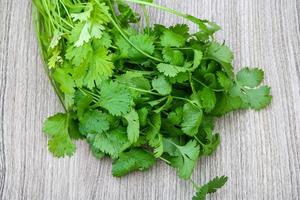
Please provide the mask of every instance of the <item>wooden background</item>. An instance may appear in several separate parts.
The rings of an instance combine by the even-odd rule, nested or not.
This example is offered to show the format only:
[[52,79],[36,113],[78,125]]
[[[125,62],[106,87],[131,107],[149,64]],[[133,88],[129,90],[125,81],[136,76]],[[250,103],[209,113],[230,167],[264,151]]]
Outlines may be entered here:
[[[266,83],[272,86],[273,104],[261,112],[248,111],[236,112],[218,120],[217,130],[222,134],[222,145],[214,155],[200,161],[194,175],[195,180],[202,183],[217,175],[227,174],[231,179],[224,188],[210,198],[214,200],[300,200],[300,30],[300,0],[157,0],[156,2],[199,17],[207,18],[216,22],[224,28],[218,35],[218,39],[226,41],[235,52],[235,69],[245,65],[262,67],[266,74]],[[44,73],[31,20],[31,0],[0,0],[0,164],[0,199],[7,200],[27,199],[32,200],[82,200],[93,199],[108,200],[190,200],[194,192],[190,183],[179,180],[174,170],[160,162],[150,170],[144,173],[135,173],[120,179],[111,177],[111,161],[107,159],[99,161],[92,157],[86,144],[82,142],[77,143],[77,154],[71,158],[59,159],[53,158],[47,149],[47,141],[41,130],[43,120],[48,116],[62,109]],[[151,10],[152,21],[168,24],[172,24],[183,20],[158,11]]]

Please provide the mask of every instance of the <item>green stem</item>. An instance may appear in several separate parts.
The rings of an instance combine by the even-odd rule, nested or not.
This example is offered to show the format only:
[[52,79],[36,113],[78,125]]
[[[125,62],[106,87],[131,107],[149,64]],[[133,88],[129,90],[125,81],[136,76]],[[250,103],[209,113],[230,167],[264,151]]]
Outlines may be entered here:
[[150,27],[150,17],[148,12],[144,5],[141,5],[141,7],[143,11],[146,23],[147,34],[148,33],[149,35]]
[[[191,79],[197,82],[203,86],[209,88],[211,88],[199,80],[195,78],[193,78]],[[221,89],[212,89],[213,91],[218,92],[222,92],[225,90]]]
[[162,157],[157,157],[160,159],[170,165],[171,163],[171,162]]
[[133,87],[129,86],[128,86],[130,89],[144,93],[146,93],[158,96],[165,96],[158,93],[154,92],[153,92],[146,90]]
[[113,19],[111,16],[108,16],[110,19],[112,23],[122,36],[127,42],[139,52],[147,57],[152,59],[158,62],[163,62],[163,61],[155,57],[154,57],[147,53],[143,51],[139,48],[134,45],[129,39],[118,25]]
[[196,183],[191,179],[189,179],[195,189],[198,190],[200,188],[197,183]]
[[194,87],[194,85],[192,81],[194,81],[192,79],[192,75],[190,71],[189,73],[189,78],[190,86],[192,90],[192,93],[195,95],[197,93]]
[[170,13],[184,18],[189,20],[191,19],[188,19],[187,15],[179,12],[175,10],[169,8],[156,4],[144,1],[136,0],[117,0],[120,1],[125,1],[139,4],[157,8],[165,11]]
[[41,55],[43,55],[43,66],[49,80],[62,105],[66,113],[68,113],[68,110],[65,104],[63,95],[58,88],[55,82],[47,65],[46,66],[45,58],[46,60],[46,55],[43,51],[44,48],[43,47],[42,41],[40,37],[41,32],[40,31],[40,23],[39,17],[41,17],[41,16],[38,12],[37,8],[34,5],[33,10],[33,18],[35,26],[35,31],[37,36],[40,52],[41,50]]

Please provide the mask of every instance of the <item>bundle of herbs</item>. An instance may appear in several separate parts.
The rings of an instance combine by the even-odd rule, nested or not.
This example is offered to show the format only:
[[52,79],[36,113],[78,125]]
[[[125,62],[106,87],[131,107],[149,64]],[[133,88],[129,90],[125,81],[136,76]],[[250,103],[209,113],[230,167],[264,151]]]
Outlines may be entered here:
[[[107,155],[113,160],[112,175],[119,177],[137,170],[143,171],[153,166],[158,158],[176,169],[180,178],[191,181],[196,190],[193,200],[203,200],[207,194],[212,193],[225,184],[227,177],[216,177],[204,186],[199,186],[190,178],[199,157],[212,155],[220,143],[220,135],[214,132],[214,122],[216,118],[238,109],[252,109],[259,110],[267,106],[271,101],[270,88],[266,86],[260,86],[264,76],[263,70],[245,67],[235,74],[232,67],[233,57],[232,51],[223,43],[218,43],[213,36],[220,28],[217,24],[155,4],[150,0],[33,0],[34,5],[33,12],[37,35],[42,54],[45,62],[45,69],[65,111],[50,117],[44,123],[43,130],[49,138],[48,145],[49,151],[56,157],[72,156],[76,150],[74,140],[80,139],[87,141],[94,156],[99,159]],[[184,18],[198,25],[199,31],[191,34],[187,24],[179,24],[169,27],[159,24],[150,27],[150,19],[145,6],[151,6]],[[146,27],[140,32],[135,27],[140,24],[140,16],[127,3],[129,2],[141,5],[145,15]]]

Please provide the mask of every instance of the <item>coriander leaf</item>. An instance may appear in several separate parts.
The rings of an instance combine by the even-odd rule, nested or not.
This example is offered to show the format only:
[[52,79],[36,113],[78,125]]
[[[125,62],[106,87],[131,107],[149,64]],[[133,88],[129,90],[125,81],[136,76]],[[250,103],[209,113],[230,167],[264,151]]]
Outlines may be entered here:
[[67,50],[65,56],[67,60],[71,61],[72,64],[76,66],[78,66],[85,62],[89,57],[92,53],[93,51],[92,47],[90,43],[86,43],[79,47],[76,47],[72,45],[69,45],[67,48]]
[[60,54],[61,54],[61,50],[59,48],[55,48],[52,52],[52,56],[48,59],[48,66],[51,70],[51,68],[57,68],[55,67],[59,66],[59,64],[63,63],[63,60]]
[[180,66],[184,64],[184,55],[180,50],[176,50],[172,49],[169,47],[165,47],[162,52],[164,61],[170,63],[170,64]]
[[52,50],[53,49],[59,44],[59,42],[61,39],[63,35],[63,33],[59,32],[61,31],[56,30],[55,31],[50,44],[49,46]]
[[172,85],[166,80],[164,76],[160,75],[162,76],[159,76],[155,79],[152,80],[152,85],[154,90],[156,90],[159,94],[166,95],[170,94],[172,90]]
[[121,25],[126,26],[130,25],[128,24],[131,23],[137,23],[140,19],[140,17],[138,13],[134,12],[131,8],[131,7],[124,3],[118,1],[117,3],[119,12],[118,19],[119,20]]
[[76,149],[75,145],[74,144],[70,138],[68,134],[64,133],[66,134],[61,134],[53,136],[48,142],[48,147],[50,152],[53,153],[54,156],[59,157],[64,157],[65,155],[72,156],[74,153]]
[[74,46],[79,47],[83,45],[84,43],[88,42],[91,38],[91,36],[89,30],[91,28],[91,24],[87,22],[81,22],[76,24],[75,24],[74,28],[73,28],[70,36],[69,39],[70,42],[74,43]]
[[127,86],[133,87],[145,90],[150,90],[151,88],[151,86],[149,80],[145,78],[142,72],[132,72],[128,71],[124,74],[121,74],[123,75],[117,77],[117,81]]
[[93,10],[93,8],[92,4],[88,3],[87,3],[83,12],[77,13],[72,13],[70,14],[74,22],[79,21],[88,21],[89,17],[90,18],[92,10]]
[[90,95],[86,95],[81,92],[82,91],[77,90],[75,93],[74,100],[75,104],[77,107],[77,114],[79,121],[84,115],[84,114],[89,107],[93,100],[91,96]]
[[169,95],[170,96],[167,96],[166,102],[161,106],[153,111],[156,113],[161,113],[163,111],[168,109],[171,105],[173,100],[173,96]]
[[[129,40],[139,49],[148,54],[151,55],[154,53],[154,47],[153,42],[154,44],[154,39],[150,36],[149,35],[139,34],[140,35],[136,35],[130,36]],[[141,54],[136,48],[132,47],[131,47],[128,54],[131,59],[134,59],[145,58],[145,55]]]
[[174,125],[178,125],[182,122],[183,114],[183,109],[182,107],[178,107],[173,111],[171,111],[168,115],[168,119],[170,122],[171,123]]
[[55,115],[50,117],[44,122],[43,127],[43,132],[47,134],[49,136],[53,136],[61,134],[65,132],[68,122],[66,114],[60,113],[59,113]]
[[233,86],[233,81],[224,73],[220,71],[218,71],[217,74],[217,78],[220,85],[227,91],[229,91]]
[[73,94],[75,91],[74,86],[75,88],[75,83],[73,79],[70,75],[68,71],[68,69],[64,68],[58,68],[54,71],[53,76],[54,80],[58,83],[60,84],[60,90],[64,93],[69,94]]
[[189,26],[186,24],[176,24],[175,26],[171,26],[169,29],[173,32],[178,34],[186,38],[190,37],[189,36]]
[[43,126],[43,130],[50,138],[48,142],[48,146],[49,150],[54,156],[59,157],[63,157],[66,155],[70,156],[74,153],[76,148],[71,139],[68,132],[68,116],[65,114],[59,113],[55,115],[48,118],[45,122]]
[[114,176],[118,177],[123,176],[131,172],[139,170],[139,171],[143,171],[148,169],[153,166],[155,162],[155,158],[149,153],[141,149],[134,148],[127,152],[122,153],[119,155],[119,159],[117,160],[113,163],[112,172],[113,176]]
[[227,113],[238,109],[242,107],[243,102],[242,102],[241,98],[234,96],[232,96],[228,94],[222,94],[219,98],[218,96],[218,101],[217,101],[214,109],[212,112],[213,115],[221,116]]
[[199,188],[196,194],[197,195],[193,197],[192,200],[205,200],[206,195],[212,193],[216,192],[217,190],[225,185],[228,179],[228,177],[224,176],[220,177],[216,177],[212,180],[210,181],[206,184]]
[[193,66],[191,70],[192,71],[194,71],[200,64],[202,60],[203,55],[202,51],[198,50],[194,50],[194,59]]
[[139,137],[139,127],[140,129],[139,118],[138,113],[133,109],[123,117],[127,120],[128,124],[127,129],[128,138],[131,143],[136,143]]
[[242,88],[238,86],[235,86],[232,90],[231,92],[232,96],[236,96],[241,98],[244,104],[243,105],[247,107],[249,106],[250,107],[256,110],[259,110],[266,107],[266,106],[270,104],[272,97],[270,94],[270,87],[266,86],[262,86],[258,88],[254,89]]
[[96,110],[90,110],[92,111],[87,111],[80,120],[79,130],[83,135],[100,133],[105,132],[110,129],[109,128],[108,115],[100,111]]
[[194,140],[190,140],[186,145],[182,146],[177,145],[169,140],[167,141],[171,143],[177,148],[178,155],[176,157],[172,157],[171,160],[171,165],[176,168],[177,168],[177,170],[179,177],[186,180],[190,178],[192,174],[197,161],[199,156],[199,146],[198,146],[196,141]]
[[166,29],[163,32],[163,33],[160,38],[161,42],[161,45],[165,47],[167,46],[176,47],[180,47],[184,46],[186,39],[186,38],[181,35],[174,32],[170,30]]
[[225,72],[231,77],[235,76],[234,75],[233,68],[231,64],[233,60],[233,54],[231,50],[226,46],[224,44],[220,44],[216,42],[212,42],[208,48],[206,52],[205,57],[212,59],[220,63],[222,66]]
[[214,108],[217,101],[215,93],[213,90],[207,87],[204,87],[197,95],[201,103],[202,108],[204,108],[205,112],[209,113]]
[[187,68],[183,67],[181,67],[169,64],[161,63],[160,62],[157,66],[158,71],[162,73],[166,76],[171,77],[175,77],[178,73],[182,72],[186,72],[187,70]]
[[198,129],[201,124],[202,120],[203,113],[201,109],[196,106],[191,104],[192,103],[186,103],[183,108],[183,120],[181,125],[182,131],[186,134],[190,136],[194,136],[195,135],[198,133]]
[[264,78],[264,73],[261,69],[255,68],[251,69],[247,67],[239,71],[237,75],[237,80],[240,85],[252,88],[256,87],[261,83]]
[[98,48],[100,49],[95,50],[91,56],[89,60],[89,69],[84,80],[84,81],[88,88],[92,89],[95,85],[95,82],[98,86],[103,80],[105,80],[112,76],[114,67],[113,62],[112,64],[110,57],[106,54],[108,54],[107,49],[103,48]]
[[130,92],[126,86],[116,82],[111,81],[109,82],[103,82],[100,87],[100,97],[99,102],[98,102],[100,106],[108,110],[110,114],[117,116],[120,116],[125,114],[129,112],[133,103],[133,100],[131,95]]
[[137,114],[138,112],[140,126],[143,127],[147,125],[147,119],[149,114],[149,110],[145,107],[140,108],[142,109],[137,110]]
[[163,153],[163,138],[161,134],[160,135],[161,121],[161,115],[159,114],[153,114],[148,122],[149,123],[149,127],[147,131],[146,132],[146,137],[149,142],[149,145],[154,148],[154,155],[156,158],[160,157]]
[[233,60],[233,54],[231,50],[226,46],[224,44],[220,44],[216,42],[212,42],[208,48],[206,53],[206,57],[208,57],[217,60],[215,61],[220,61],[226,63],[231,63]]
[[119,128],[107,132],[99,133],[96,135],[94,141],[93,146],[101,151],[101,152],[109,154],[112,158],[117,158],[122,151],[123,151],[130,146],[130,142],[128,141],[126,133],[126,129],[124,130],[123,128]]

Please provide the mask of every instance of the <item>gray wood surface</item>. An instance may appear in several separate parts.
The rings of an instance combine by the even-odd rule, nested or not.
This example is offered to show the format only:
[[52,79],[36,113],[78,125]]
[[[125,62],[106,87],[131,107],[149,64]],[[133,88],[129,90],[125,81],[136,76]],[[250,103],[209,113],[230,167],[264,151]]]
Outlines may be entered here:
[[[223,31],[218,34],[218,39],[226,41],[235,52],[235,69],[245,65],[262,67],[266,74],[266,83],[272,86],[273,101],[271,106],[260,112],[248,111],[236,112],[226,116],[218,121],[217,130],[222,134],[222,145],[214,155],[200,161],[194,175],[195,180],[202,183],[217,175],[227,174],[230,178],[228,184],[210,199],[217,200],[300,200],[300,50],[300,0],[157,0],[157,2],[190,14],[215,21],[223,27]],[[99,161],[92,157],[85,142],[78,142],[76,155],[70,158],[54,159],[47,149],[47,140],[41,131],[42,122],[48,116],[62,109],[45,75],[39,55],[31,18],[31,0],[0,0],[0,164],[0,200],[17,200],[21,199],[36,200],[94,199],[107,200],[189,200],[194,192],[190,183],[179,180],[174,170],[160,162],[149,171],[142,173],[135,173],[120,179],[111,177],[111,163],[108,159]],[[184,21],[159,11],[151,10],[152,21],[169,24]]]

